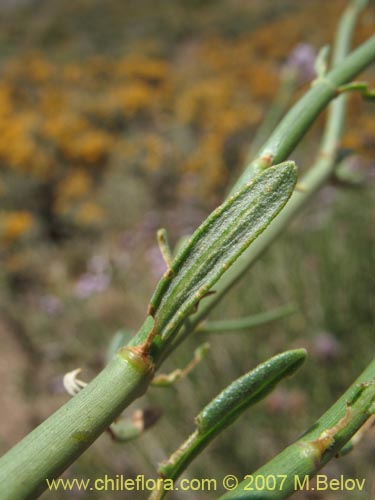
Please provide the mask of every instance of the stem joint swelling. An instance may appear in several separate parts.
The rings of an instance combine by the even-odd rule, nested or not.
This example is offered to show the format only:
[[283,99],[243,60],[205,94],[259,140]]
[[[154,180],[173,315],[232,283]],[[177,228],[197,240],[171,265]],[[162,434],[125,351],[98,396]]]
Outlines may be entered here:
[[297,444],[305,450],[306,456],[313,457],[315,456],[318,465],[323,454],[333,445],[335,441],[335,437],[337,433],[345,428],[347,424],[351,421],[352,414],[351,405],[347,402],[344,416],[333,426],[329,429],[325,429],[317,439],[311,441],[301,442]]
[[118,355],[124,359],[134,368],[139,372],[144,375],[152,376],[155,370],[155,366],[151,358],[148,354],[148,350],[145,349],[146,342],[138,346],[133,346],[129,347],[125,346],[119,349]]
[[[309,441],[299,441],[298,445],[305,449],[306,455],[316,457],[317,464],[319,464],[325,452],[332,448],[339,433],[344,430],[349,425],[359,412],[353,406],[354,404],[366,389],[370,388],[375,389],[375,377],[373,380],[355,385],[354,387],[355,391],[351,400],[347,400],[344,415],[331,427],[324,430],[316,439]],[[365,413],[371,416],[371,400],[365,408]],[[375,394],[373,394],[372,401],[375,401]],[[360,412],[363,413],[364,408],[361,408]]]
[[[276,497],[270,490],[263,491],[261,498],[283,500],[295,493],[295,478],[313,478],[320,469],[331,459],[342,452],[351,451],[350,440],[362,428],[361,434],[366,431],[371,424],[372,416],[375,412],[375,358],[351,386],[310,428],[302,437],[279,453],[268,462],[252,473],[252,477],[274,475],[279,478],[284,474],[285,480]],[[219,500],[259,500],[259,492],[246,490],[248,482],[244,481],[238,485],[236,489],[221,496]]]

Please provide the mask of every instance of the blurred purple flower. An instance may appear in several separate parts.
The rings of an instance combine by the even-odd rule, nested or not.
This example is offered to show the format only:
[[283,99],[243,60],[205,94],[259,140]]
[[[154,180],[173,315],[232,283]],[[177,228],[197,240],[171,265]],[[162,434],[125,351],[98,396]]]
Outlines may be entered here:
[[314,66],[317,54],[315,49],[312,45],[305,43],[301,43],[296,46],[292,51],[289,56],[285,64],[284,68],[288,71],[296,72],[295,73],[298,81],[301,85],[315,77],[315,71]]
[[268,412],[272,414],[287,413],[295,414],[301,412],[305,409],[306,405],[306,395],[301,391],[297,389],[293,390],[289,390],[281,388],[278,388],[272,392],[272,394],[267,398],[266,407]]
[[56,376],[49,380],[49,389],[52,394],[66,394],[66,391],[64,387],[63,380],[63,376]]
[[108,259],[104,256],[96,255],[89,260],[87,267],[88,271],[79,278],[75,285],[75,295],[79,298],[86,298],[96,293],[104,292],[110,284],[111,280],[111,276]]
[[41,310],[47,314],[52,316],[58,314],[62,311],[63,307],[63,305],[61,301],[57,296],[51,295],[45,295],[40,298],[39,302],[39,306]]
[[107,289],[110,283],[110,279],[109,275],[105,274],[96,274],[86,273],[80,277],[75,286],[75,292],[76,296],[80,298],[84,298],[88,297],[93,294],[101,292]]
[[341,344],[333,334],[327,332],[323,332],[316,336],[313,342],[313,350],[315,357],[321,361],[329,361],[338,359],[342,352],[342,348]]

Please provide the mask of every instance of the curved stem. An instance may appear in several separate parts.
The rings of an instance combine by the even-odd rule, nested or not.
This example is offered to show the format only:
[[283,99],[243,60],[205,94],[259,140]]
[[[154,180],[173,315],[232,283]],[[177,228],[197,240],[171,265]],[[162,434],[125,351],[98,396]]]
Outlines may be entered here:
[[[56,477],[90,446],[93,442],[128,405],[145,391],[151,379],[151,373],[148,369],[146,357],[137,357],[137,350],[133,347],[133,357],[118,354],[87,387],[50,417],[0,459],[0,497],[9,500],[19,500],[36,496],[47,488],[46,479]],[[158,365],[201,321],[230,287],[243,275],[245,270],[257,259],[330,174],[334,165],[334,160],[329,154],[329,158],[322,157],[305,179],[307,189],[306,193],[296,193],[286,207],[260,238],[256,240],[240,260],[238,265],[231,269],[218,284],[217,293],[212,301],[208,298],[198,314],[192,320],[175,342],[164,350],[157,361]],[[261,150],[258,160],[271,153],[273,162],[282,162],[302,137],[315,118],[327,103],[334,97],[336,90],[323,81],[315,86],[293,108]],[[364,43],[346,59],[335,67],[327,76],[330,82],[337,87],[348,82],[374,60],[375,48],[375,38]],[[131,342],[133,346],[146,338],[149,333],[146,320],[145,326]],[[338,139],[332,128],[326,135],[331,150],[335,151]],[[248,176],[247,170],[238,183],[242,184]],[[336,118],[331,118],[335,123],[338,114],[336,110]]]
[[272,491],[265,488],[261,490],[245,491],[249,483],[249,479],[239,484],[236,489],[219,498],[223,500],[255,500],[261,498],[265,500],[281,500],[287,498],[300,489],[309,489],[309,481],[331,458],[335,457],[340,450],[362,426],[375,411],[375,358],[371,363],[353,384],[329,410],[297,441],[285,449],[278,455],[251,475],[254,479],[254,484],[257,484],[256,477],[274,477],[276,481],[272,486]]
[[[372,37],[349,55],[341,64],[337,64],[323,79],[319,79],[297,103],[285,117],[260,150],[256,158],[247,166],[231,190],[232,194],[251,178],[265,168],[284,161],[293,150],[322,110],[337,94],[337,88],[348,82],[364,69],[371,61],[375,60],[375,37]],[[340,34],[340,46],[335,53],[337,57],[344,53],[347,43]],[[346,19],[344,28],[347,33],[350,29],[355,12],[351,6],[352,14],[349,18],[350,24]]]
[[[178,449],[164,462],[160,464],[158,471],[163,480],[170,479],[175,483],[177,479],[192,461],[198,455],[224,430],[230,425],[245,411],[251,406],[257,403],[268,395],[284,378],[292,376],[306,360],[306,351],[302,349],[295,349],[281,353],[269,359],[230,384],[207,405],[195,419],[196,429]],[[166,490],[162,489],[151,495],[150,500],[161,500],[166,494]]]
[[46,480],[58,477],[77,457],[81,455],[132,401],[142,395],[150,382],[152,371],[147,363],[137,360],[128,349],[122,349],[92,382],[29,434],[0,459],[0,498],[4,500],[20,500],[24,498],[34,498],[47,488]]
[[[215,287],[215,294],[207,298],[195,315],[190,317],[189,323],[183,328],[168,352],[174,350],[192,330],[196,328],[229,290],[241,279],[246,272],[271,245],[276,238],[283,232],[293,218],[298,215],[303,208],[333,173],[336,166],[336,154],[341,138],[345,115],[347,96],[341,94],[329,107],[327,121],[321,146],[316,162],[298,183],[303,186],[303,191],[295,190],[290,200],[281,212],[249,248],[223,276]],[[327,74],[334,75],[336,84],[339,85],[337,75],[348,77],[349,70],[347,64],[348,59],[352,60],[354,55],[366,58],[368,64],[375,59],[375,37],[369,40],[344,60],[345,56],[360,7],[365,2],[358,0],[349,6],[344,13],[339,25],[338,34],[336,38],[333,64],[336,69]],[[305,131],[300,132],[296,124],[292,126],[292,117],[296,115],[302,101],[310,102],[308,109],[310,118],[317,115],[320,104],[317,100],[318,96],[310,90],[292,109],[278,127],[262,150],[273,147],[279,158],[284,158],[289,152],[283,143],[278,143],[275,137],[281,137],[289,129],[294,137],[300,133],[300,139]],[[247,168],[241,178],[244,183],[250,172]],[[357,61],[355,67],[366,67]],[[352,78],[356,76],[350,72]]]

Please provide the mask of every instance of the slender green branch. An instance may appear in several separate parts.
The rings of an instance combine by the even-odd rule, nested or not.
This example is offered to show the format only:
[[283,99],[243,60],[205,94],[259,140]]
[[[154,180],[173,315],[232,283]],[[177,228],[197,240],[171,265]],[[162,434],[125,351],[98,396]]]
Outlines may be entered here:
[[[297,103],[285,117],[258,153],[256,157],[245,169],[243,173],[232,188],[231,193],[236,192],[242,185],[259,172],[270,166],[284,161],[302,138],[318,115],[331,100],[336,97],[338,87],[347,83],[369,65],[371,61],[375,61],[375,37],[372,37],[354,51],[340,64],[335,65],[333,69],[315,83],[305,95]],[[349,25],[354,16],[353,15],[345,22]],[[353,6],[350,13],[354,13]]]
[[[239,484],[236,489],[220,497],[223,500],[281,500],[287,498],[300,489],[308,489],[309,481],[329,460],[337,455],[340,450],[371,416],[375,411],[375,358],[371,363],[353,384],[331,408],[297,441],[285,449],[278,455],[251,475],[253,479],[252,484],[255,485],[253,491],[248,490],[250,478]],[[271,491],[264,482],[256,479],[261,477],[265,478],[271,476],[276,479]]]
[[[5,455],[0,461],[1,474],[0,481],[0,498],[19,499],[38,494],[46,488],[46,480],[57,476],[88,447],[135,398],[141,396],[152,379],[156,361],[162,349],[182,320],[187,318],[196,304],[207,295],[211,287],[244,250],[264,229],[288,201],[296,183],[297,171],[294,162],[287,162],[282,166],[267,170],[219,207],[195,232],[188,246],[174,260],[170,269],[161,280],[151,300],[150,313],[139,331],[126,347],[120,349],[114,358],[98,376],[71,400]],[[22,480],[18,479],[17,472],[23,470]],[[166,292],[170,300],[163,300]],[[74,386],[74,393],[80,387]]]
[[250,146],[246,164],[250,162],[259,148],[260,148],[263,143],[272,132],[286,111],[297,85],[297,70],[288,68],[282,72],[280,84],[276,95],[268,111],[262,121]]
[[229,332],[235,330],[246,330],[260,326],[276,320],[284,318],[296,312],[297,310],[296,306],[292,304],[287,305],[279,308],[242,318],[233,320],[211,321],[206,321],[199,325],[196,330],[197,333],[212,333]]
[[375,426],[375,405],[374,408],[374,413],[372,413],[369,419],[360,428],[354,435],[351,440],[347,442],[343,448],[342,447],[339,453],[338,452],[337,458],[341,457],[351,452],[364,438],[371,428]]
[[[45,479],[57,476],[90,446],[90,445],[133,400],[143,394],[151,380],[154,366],[146,350],[140,348],[140,342],[147,343],[154,328],[154,319],[149,315],[143,326],[130,343],[131,347],[121,351],[92,382],[0,459],[0,498],[10,500],[34,497],[47,487]],[[263,147],[253,165],[258,168],[267,167],[272,163],[277,163],[285,159],[302,137],[315,118],[328,102],[335,96],[337,87],[348,82],[372,62],[375,52],[375,39],[370,39],[362,45],[326,75],[326,80],[317,84],[294,106]],[[158,353],[157,366],[178,344],[209,312],[225,292],[242,276],[244,272],[269,245],[330,174],[334,165],[334,154],[339,136],[334,132],[341,129],[337,112],[331,119],[334,123],[327,128],[325,143],[331,153],[321,158],[304,181],[307,187],[306,193],[296,193],[287,206],[265,233],[263,238],[258,238],[239,262],[238,266],[217,283],[215,300],[205,299],[206,303],[197,315],[191,317],[190,324],[174,342]],[[242,186],[250,176],[250,167],[237,184]]]
[[[164,481],[176,480],[196,456],[220,433],[231,424],[248,408],[267,396],[281,380],[294,374],[300,367],[306,359],[306,352],[303,348],[284,352],[273,357],[233,382],[211,401],[199,414],[195,420],[197,428],[189,438],[173,453],[169,459],[160,465],[159,472]],[[151,496],[151,500],[161,500],[167,492],[163,489],[156,492]]]
[[204,343],[195,350],[193,359],[191,360],[185,368],[181,369],[179,368],[168,374],[163,374],[163,373],[156,375],[152,381],[152,385],[155,387],[172,387],[175,383],[188,376],[194,369],[205,357],[210,347],[208,343]]
[[366,82],[351,82],[351,83],[344,85],[340,86],[337,90],[341,93],[347,92],[351,92],[355,91],[360,93],[364,100],[374,100],[375,98],[375,90],[374,88],[370,88],[368,83]]
[[81,453],[93,443],[97,438],[133,400],[141,396],[145,391],[152,377],[152,366],[132,353],[129,349],[123,348],[97,377],[81,391],[27,436],[0,459],[0,498],[4,500],[20,500],[24,498],[35,498],[47,488],[46,480],[59,476]]
[[[336,168],[336,155],[342,133],[346,108],[346,95],[341,95],[329,105],[327,122],[324,133],[320,150],[316,161],[299,183],[304,190],[295,190],[291,198],[280,214],[274,220],[215,286],[215,295],[208,297],[198,312],[190,318],[189,324],[182,329],[179,336],[171,347],[168,352],[177,347],[185,337],[198,326],[223,297],[243,276],[246,272],[270,246],[275,239],[283,232],[293,218],[299,214],[313,196],[330,177]],[[368,65],[375,57],[375,37],[364,44],[347,58],[345,58],[349,45],[356,19],[364,2],[360,0],[351,3],[341,18],[335,42],[333,60],[334,69],[326,75],[343,75],[347,77],[349,72],[347,62],[353,60],[353,56],[366,59]],[[278,158],[283,158],[289,151],[282,142],[278,143],[276,139],[289,131],[296,136],[299,132],[297,120],[293,126],[291,117],[301,113],[299,101],[280,124],[271,138],[263,148],[272,147],[277,153]],[[314,88],[301,99],[309,103],[306,114],[316,116],[321,102],[319,96],[311,93]],[[358,60],[354,67],[365,67],[363,59],[361,64]],[[243,183],[247,177],[247,168],[241,178]],[[356,76],[350,71],[351,77]],[[321,99],[325,98],[323,93]]]

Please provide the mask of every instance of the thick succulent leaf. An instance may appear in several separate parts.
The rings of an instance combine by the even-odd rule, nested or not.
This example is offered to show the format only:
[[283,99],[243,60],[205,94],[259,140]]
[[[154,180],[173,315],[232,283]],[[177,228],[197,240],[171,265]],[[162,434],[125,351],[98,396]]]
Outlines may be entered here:
[[[260,364],[256,368],[233,382],[209,403],[200,413],[195,420],[197,428],[191,436],[173,453],[169,459],[161,464],[158,472],[165,478],[177,479],[195,457],[214,440],[216,436],[237,419],[246,409],[266,396],[282,379],[293,374],[303,363],[306,357],[306,351],[302,349],[296,349],[281,353]],[[154,496],[160,500],[164,495]]]
[[160,281],[150,303],[149,312],[155,319],[155,334],[160,335],[165,340],[176,330],[229,267],[250,244],[268,225],[286,203],[294,189],[297,176],[297,170],[294,162],[286,162],[269,168],[243,187],[238,193],[228,199],[212,213],[194,233],[189,242],[174,259],[170,268]]
[[243,411],[269,394],[282,379],[293,374],[302,365],[306,358],[306,353],[305,349],[295,349],[281,353],[271,358],[235,381],[226,388],[205,407],[196,418],[196,423],[200,434],[204,434],[212,431],[216,428],[222,430],[235,420]]

